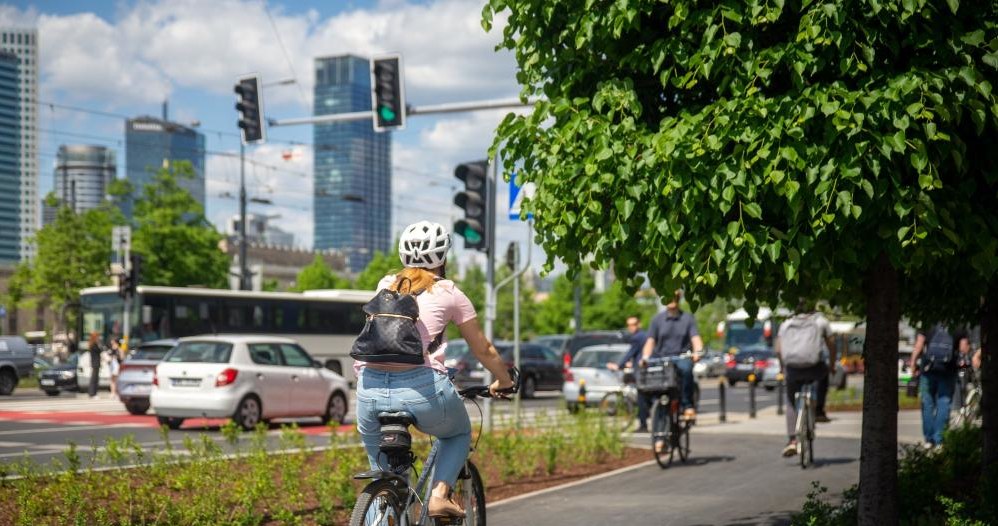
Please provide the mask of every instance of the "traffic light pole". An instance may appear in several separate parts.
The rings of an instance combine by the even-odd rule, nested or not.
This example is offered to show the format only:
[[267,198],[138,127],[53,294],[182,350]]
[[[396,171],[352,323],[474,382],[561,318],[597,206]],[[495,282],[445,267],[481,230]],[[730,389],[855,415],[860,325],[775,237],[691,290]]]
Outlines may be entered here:
[[[486,313],[484,327],[485,338],[492,344],[494,335],[494,323],[496,315],[495,295],[496,291],[495,282],[495,194],[494,190],[500,152],[498,146],[494,156],[491,161],[485,183],[490,186],[487,192],[489,198],[486,203],[487,225],[485,234],[487,242],[486,266],[485,303]],[[493,424],[492,399],[486,398],[484,403],[483,416],[484,433],[491,431]],[[493,377],[490,371],[486,369],[485,381],[487,386],[493,382]]]
[[[123,303],[124,307],[122,322],[123,350],[127,353],[129,345],[131,328],[130,319],[130,315],[133,293],[130,291],[125,294]],[[124,258],[123,265],[125,276],[130,276],[132,263],[131,264],[130,244],[124,248]],[[131,285],[129,289],[137,287],[137,283]],[[125,279],[130,279],[126,277]]]
[[240,188],[239,203],[240,209],[239,246],[239,261],[240,265],[239,276],[239,290],[250,290],[251,287],[247,286],[248,278],[247,245],[246,225],[247,223],[247,199],[245,183],[245,146],[241,141],[240,146]]

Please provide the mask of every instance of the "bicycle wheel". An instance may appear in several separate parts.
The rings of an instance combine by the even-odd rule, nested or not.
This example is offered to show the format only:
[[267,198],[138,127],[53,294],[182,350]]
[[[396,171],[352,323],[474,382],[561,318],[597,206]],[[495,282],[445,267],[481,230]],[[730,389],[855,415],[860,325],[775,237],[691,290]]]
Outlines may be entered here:
[[690,428],[691,426],[689,422],[684,421],[678,424],[678,432],[677,444],[674,449],[678,452],[680,460],[685,463],[688,460],[690,452]]
[[[664,403],[661,397],[654,401],[651,410],[651,434],[652,448],[656,461],[662,469],[666,468],[672,463],[672,455],[674,448],[668,447],[672,442],[671,436],[672,432],[672,423],[670,417],[668,402]],[[656,449],[656,442],[665,442],[667,447],[660,451]]]
[[636,414],[636,406],[623,392],[610,392],[605,395],[600,402],[599,407],[600,413],[611,418],[615,428],[623,431],[627,431],[634,425]]
[[349,522],[350,526],[394,526],[400,524],[403,513],[403,505],[406,495],[400,491],[396,484],[388,480],[375,480],[366,486],[358,497]]
[[460,524],[466,526],[484,526],[486,522],[485,491],[483,482],[479,472],[472,462],[467,461],[453,489],[453,500],[458,503],[464,508],[466,515],[462,522],[447,521],[447,522],[438,521],[437,524]]

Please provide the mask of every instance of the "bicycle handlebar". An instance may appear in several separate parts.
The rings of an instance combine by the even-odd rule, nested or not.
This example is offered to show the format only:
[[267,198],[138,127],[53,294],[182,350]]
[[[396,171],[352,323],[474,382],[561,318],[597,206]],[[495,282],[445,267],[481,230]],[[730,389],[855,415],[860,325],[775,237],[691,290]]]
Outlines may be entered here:
[[[493,398],[489,390],[489,386],[485,385],[483,386],[474,386],[458,390],[458,394],[463,398],[472,399],[477,397],[486,398]],[[515,394],[519,390],[520,384],[520,372],[514,367],[507,369],[514,385],[510,388],[496,390],[499,395]],[[500,399],[505,397],[499,396]]]

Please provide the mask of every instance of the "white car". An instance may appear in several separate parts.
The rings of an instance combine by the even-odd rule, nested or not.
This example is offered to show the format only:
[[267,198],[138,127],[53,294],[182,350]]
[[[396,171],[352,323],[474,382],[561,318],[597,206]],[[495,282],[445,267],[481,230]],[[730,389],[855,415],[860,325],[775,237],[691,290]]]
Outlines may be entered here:
[[347,413],[348,383],[343,377],[322,367],[294,340],[267,336],[214,335],[182,338],[156,367],[150,399],[152,408],[160,423],[177,430],[186,418],[231,418],[244,429],[249,430],[261,422],[279,418],[320,417],[323,423],[334,422],[342,424]]
[[568,409],[573,412],[580,407],[580,387],[583,381],[586,387],[584,398],[585,406],[597,405],[608,392],[619,390],[622,386],[621,379],[621,373],[607,369],[607,363],[619,361],[630,348],[630,344],[607,344],[585,347],[578,351],[565,375],[563,393]]

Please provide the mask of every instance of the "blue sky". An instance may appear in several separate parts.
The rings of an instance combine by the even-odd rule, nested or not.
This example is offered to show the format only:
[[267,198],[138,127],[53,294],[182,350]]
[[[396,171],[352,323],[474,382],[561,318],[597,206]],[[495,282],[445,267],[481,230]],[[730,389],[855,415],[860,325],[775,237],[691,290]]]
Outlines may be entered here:
[[[310,111],[314,56],[352,53],[364,56],[397,51],[404,56],[408,102],[414,105],[472,100],[515,97],[519,89],[515,81],[515,63],[510,53],[493,51],[500,31],[485,32],[480,26],[481,0],[369,1],[155,0],[140,2],[108,1],[35,1],[0,5],[0,25],[37,26],[40,40],[40,187],[42,195],[52,188],[54,156],[60,144],[79,143],[103,144],[119,151],[119,167],[123,165],[123,119],[63,109],[46,103],[91,109],[125,116],[160,115],[162,100],[168,99],[170,119],[186,123],[199,120],[209,152],[238,153],[232,85],[239,74],[259,71],[265,82],[295,77],[297,84],[271,87],[263,93],[268,118],[305,117]],[[460,211],[450,203],[457,180],[451,174],[456,163],[483,157],[504,111],[409,118],[406,130],[393,133],[393,230],[398,231],[407,223],[424,218],[449,225]],[[311,246],[311,126],[268,129],[268,144],[253,149],[251,156],[260,164],[247,167],[249,194],[272,199],[273,206],[256,205],[249,211],[282,216],[276,224],[297,234],[299,245]],[[221,195],[237,192],[238,162],[228,156],[209,154],[207,162],[207,215],[219,227],[237,210],[236,200]],[[502,220],[498,233],[503,251],[508,241],[526,239],[526,226]],[[478,255],[459,254],[463,262]],[[499,198],[504,208],[505,188]]]

